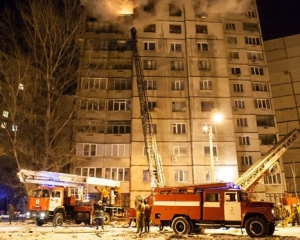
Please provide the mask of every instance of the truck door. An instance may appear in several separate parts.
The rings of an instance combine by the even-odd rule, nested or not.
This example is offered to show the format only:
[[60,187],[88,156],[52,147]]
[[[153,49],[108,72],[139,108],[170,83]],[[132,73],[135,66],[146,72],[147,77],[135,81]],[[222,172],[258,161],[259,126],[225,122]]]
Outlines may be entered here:
[[203,220],[207,220],[222,221],[224,220],[224,211],[222,202],[221,195],[219,192],[215,191],[206,191],[204,192],[203,207]]
[[63,192],[59,190],[53,190],[50,199],[49,211],[54,211],[55,208],[62,205]]
[[225,193],[224,209],[225,221],[241,221],[241,204],[238,200],[238,197],[237,192],[225,192],[224,195]]

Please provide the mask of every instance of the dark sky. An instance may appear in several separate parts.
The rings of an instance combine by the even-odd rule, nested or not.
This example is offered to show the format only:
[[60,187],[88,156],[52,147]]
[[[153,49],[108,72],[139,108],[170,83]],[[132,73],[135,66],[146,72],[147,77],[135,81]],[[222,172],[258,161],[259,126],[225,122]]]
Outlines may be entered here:
[[258,9],[259,11],[259,15],[262,31],[263,39],[268,40],[296,34],[300,34],[300,0],[257,0]]
[[[292,35],[300,33],[300,0],[257,0],[260,21],[264,40],[268,40],[281,37]],[[0,8],[2,8],[6,2],[12,2],[15,0],[0,0]]]

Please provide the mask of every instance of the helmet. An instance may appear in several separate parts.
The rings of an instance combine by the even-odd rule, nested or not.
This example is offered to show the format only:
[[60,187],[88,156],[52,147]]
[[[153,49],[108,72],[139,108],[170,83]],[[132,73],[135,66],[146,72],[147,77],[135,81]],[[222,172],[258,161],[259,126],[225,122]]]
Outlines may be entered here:
[[278,206],[282,206],[283,205],[279,202],[278,201],[276,205]]
[[294,207],[296,207],[296,204],[291,205]]
[[98,202],[98,205],[102,205],[102,201],[100,199]]

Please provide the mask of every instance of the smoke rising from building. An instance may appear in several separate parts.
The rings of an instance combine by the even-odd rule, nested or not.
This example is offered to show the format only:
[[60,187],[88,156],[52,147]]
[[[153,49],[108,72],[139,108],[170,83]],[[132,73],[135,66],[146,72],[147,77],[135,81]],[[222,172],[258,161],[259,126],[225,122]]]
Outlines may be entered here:
[[[169,10],[161,6],[161,4],[171,4],[175,6],[181,7],[188,4],[193,5],[195,9],[197,14],[222,13],[232,12],[237,13],[242,13],[246,11],[247,7],[250,3],[250,0],[168,0],[164,1],[156,0],[81,0],[81,4],[85,6],[93,17],[106,21],[114,21],[121,15],[130,15],[134,13],[134,9],[140,9],[138,17],[142,18],[148,18],[152,15],[163,14]],[[146,7],[148,6],[149,11],[144,11],[144,7]]]

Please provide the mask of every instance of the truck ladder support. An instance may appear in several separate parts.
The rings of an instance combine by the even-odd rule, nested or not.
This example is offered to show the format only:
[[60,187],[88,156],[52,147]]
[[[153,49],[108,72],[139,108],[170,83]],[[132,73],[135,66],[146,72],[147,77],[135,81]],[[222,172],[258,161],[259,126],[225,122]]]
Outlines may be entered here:
[[269,171],[277,164],[279,159],[292,145],[297,139],[299,137],[300,133],[300,128],[295,128],[283,138],[267,152],[267,154],[261,158],[250,168],[237,179],[234,182],[234,184],[239,186],[244,189],[249,190],[252,186],[256,184],[261,177]]

